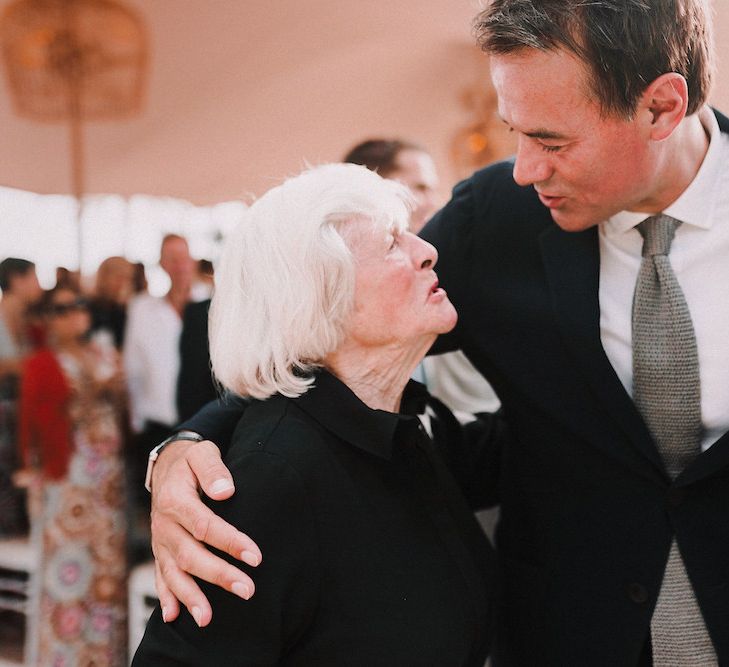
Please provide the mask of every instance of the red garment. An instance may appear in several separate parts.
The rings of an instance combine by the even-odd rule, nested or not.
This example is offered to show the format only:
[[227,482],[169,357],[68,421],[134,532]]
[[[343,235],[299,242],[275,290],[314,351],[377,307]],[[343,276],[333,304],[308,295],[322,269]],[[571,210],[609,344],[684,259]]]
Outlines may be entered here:
[[26,359],[22,375],[19,408],[18,438],[23,464],[28,466],[40,463],[44,476],[51,479],[60,479],[66,476],[72,445],[72,426],[68,411],[71,389],[55,355],[48,349],[41,349]]

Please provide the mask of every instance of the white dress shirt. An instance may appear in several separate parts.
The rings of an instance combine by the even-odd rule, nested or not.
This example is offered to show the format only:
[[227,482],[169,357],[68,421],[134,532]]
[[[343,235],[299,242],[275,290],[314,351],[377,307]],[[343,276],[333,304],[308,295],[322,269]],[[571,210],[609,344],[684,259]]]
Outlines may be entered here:
[[[697,175],[680,197],[662,212],[684,222],[677,231],[669,253],[669,259],[687,301],[696,334],[701,382],[701,408],[704,431],[702,449],[706,449],[729,429],[729,136],[721,133],[713,113],[707,107],[700,112],[700,118],[710,138],[709,148]],[[601,315],[601,341],[607,355],[628,393],[632,395],[631,315],[634,290],[641,260],[642,239],[636,227],[648,214],[623,211],[599,225],[600,255],[600,278],[599,299]]]
[[176,388],[180,365],[179,342],[183,322],[171,304],[164,298],[141,295],[129,303],[124,346],[124,363],[130,400],[130,412],[132,427],[135,432],[143,430],[145,422],[149,420],[172,426],[179,420],[176,405]]
[[500,408],[500,402],[491,386],[475,368],[461,351],[457,351],[426,357],[422,363],[429,392],[448,406],[461,423],[467,423],[474,420],[473,413],[486,412],[494,412]]

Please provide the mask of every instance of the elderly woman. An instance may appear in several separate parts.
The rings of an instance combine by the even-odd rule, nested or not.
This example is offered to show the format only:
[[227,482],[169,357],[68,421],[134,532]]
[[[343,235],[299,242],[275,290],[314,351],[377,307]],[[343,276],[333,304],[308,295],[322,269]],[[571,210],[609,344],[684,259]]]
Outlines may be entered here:
[[269,191],[249,209],[245,220],[229,240],[217,275],[210,322],[211,359],[219,383],[237,395],[255,398],[237,426],[226,458],[238,489],[232,498],[214,508],[224,519],[245,530],[259,545],[265,558],[256,571],[256,595],[247,601],[218,587],[202,584],[214,610],[211,624],[202,629],[188,612],[166,625],[159,609],[153,614],[133,665],[483,665],[488,650],[493,559],[491,548],[415,414],[428,394],[408,377],[438,335],[454,327],[457,315],[435,275],[436,250],[407,230],[409,197],[402,186],[356,165],[326,165],[306,172]]

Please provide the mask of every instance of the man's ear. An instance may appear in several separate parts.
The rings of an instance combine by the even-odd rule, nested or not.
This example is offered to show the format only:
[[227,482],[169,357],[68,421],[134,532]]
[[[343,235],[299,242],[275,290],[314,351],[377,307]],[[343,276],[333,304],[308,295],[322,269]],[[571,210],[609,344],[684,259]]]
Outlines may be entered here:
[[688,86],[684,77],[677,73],[666,73],[655,79],[644,92],[639,103],[639,110],[645,112],[650,122],[649,134],[653,140],[660,141],[669,137],[686,115],[688,103]]

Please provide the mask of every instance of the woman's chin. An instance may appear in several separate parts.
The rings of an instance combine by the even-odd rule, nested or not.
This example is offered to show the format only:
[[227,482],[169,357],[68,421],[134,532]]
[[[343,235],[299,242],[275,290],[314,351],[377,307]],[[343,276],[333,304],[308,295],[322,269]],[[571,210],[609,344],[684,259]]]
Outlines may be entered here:
[[457,322],[457,316],[454,309],[453,313],[441,318],[430,328],[429,332],[434,338],[442,334],[446,334],[453,330]]
[[444,334],[450,332],[456,325],[458,318],[457,312],[452,304],[448,300],[447,307],[443,309],[447,312],[444,312],[442,326],[435,332],[439,334]]

